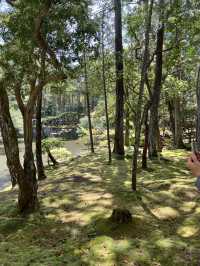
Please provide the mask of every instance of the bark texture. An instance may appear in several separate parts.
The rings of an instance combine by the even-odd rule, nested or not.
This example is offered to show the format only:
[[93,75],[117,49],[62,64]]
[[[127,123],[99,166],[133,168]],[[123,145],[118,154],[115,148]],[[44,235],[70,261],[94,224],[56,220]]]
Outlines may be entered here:
[[111,163],[112,161],[111,143],[110,138],[110,126],[109,119],[108,108],[107,91],[106,83],[105,64],[105,55],[104,38],[104,14],[103,12],[102,23],[102,73],[103,85],[104,97],[105,109],[106,125],[107,137],[108,155],[108,162]]
[[136,108],[137,118],[134,122],[135,126],[135,138],[134,149],[132,165],[132,190],[136,192],[137,184],[136,180],[137,174],[137,168],[138,162],[137,162],[140,143],[140,139],[142,123],[142,108],[144,89],[145,81],[147,73],[149,54],[149,37],[151,26],[151,22],[153,6],[153,0],[151,0],[150,5],[149,5],[147,0],[145,7],[146,6],[147,13],[145,35],[145,47],[141,72],[141,77],[139,90],[139,94]]
[[175,125],[174,110],[174,105],[173,100],[169,99],[168,101],[167,99],[167,104],[168,108],[170,121],[169,120],[170,124],[170,128],[172,133],[173,140],[173,144],[175,148]]
[[122,33],[122,23],[121,4],[121,0],[114,0],[115,16],[115,44],[116,76],[116,104],[115,125],[115,131],[114,144],[114,148],[113,152],[119,157],[123,157],[124,155],[124,92],[123,71],[123,54]]
[[196,89],[197,105],[197,114],[196,129],[196,139],[199,151],[200,149],[200,65],[198,69],[197,82]]
[[94,145],[93,134],[92,127],[91,114],[90,97],[88,83],[88,75],[87,70],[86,55],[84,50],[84,66],[85,82],[86,99],[87,114],[88,118],[89,132],[90,138],[90,142],[91,152],[94,153]]
[[48,152],[48,158],[50,159],[54,166],[59,164],[52,154],[50,150]]
[[[17,138],[16,131],[13,124],[10,114],[9,107],[9,102],[7,93],[2,82],[0,85],[0,124],[4,146],[7,159],[7,162],[11,176],[15,178],[18,184],[19,188],[18,201],[18,205],[20,212],[27,212],[32,211],[36,209],[38,205],[37,194],[37,182],[35,176],[35,170],[33,164],[28,162],[29,157],[31,157],[31,153],[27,147],[26,148],[24,163],[24,169],[20,162],[19,155],[19,151]],[[27,143],[29,138],[27,136]],[[26,134],[27,132],[27,126],[26,128]]]
[[42,102],[42,90],[41,90],[38,95],[36,110],[36,160],[37,168],[38,180],[42,180],[46,179],[46,177],[44,169],[42,154],[42,124],[41,120]]
[[155,74],[155,78],[153,90],[152,95],[150,111],[149,133],[149,157],[150,159],[157,158],[158,156],[158,143],[157,141],[159,137],[158,135],[159,121],[159,115],[158,117],[159,110],[160,96],[161,92],[162,80],[162,76],[163,56],[163,50],[164,30],[164,25],[163,25],[158,29],[157,36],[156,59]]
[[146,105],[145,106],[143,115],[144,125],[144,144],[142,156],[142,169],[147,169],[147,154],[148,150],[149,136],[149,126],[148,122],[149,118],[149,110],[151,105],[151,101],[148,101]]
[[181,100],[179,96],[176,96],[174,99],[174,109],[175,127],[175,148],[180,149],[185,148],[185,146],[183,142],[183,130],[182,115],[181,104]]

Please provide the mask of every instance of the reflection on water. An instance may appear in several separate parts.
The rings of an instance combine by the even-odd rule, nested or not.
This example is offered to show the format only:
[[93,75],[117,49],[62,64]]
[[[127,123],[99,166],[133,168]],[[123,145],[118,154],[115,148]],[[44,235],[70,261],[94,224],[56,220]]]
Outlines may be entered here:
[[[0,141],[0,190],[2,189],[10,183],[10,177],[9,172],[7,166],[5,153],[4,148],[2,143]],[[78,156],[84,154],[88,152],[88,148],[79,140],[71,140],[64,142],[63,146],[69,150],[71,152],[72,156]],[[24,145],[23,143],[19,143],[20,158],[22,163],[23,163]],[[44,163],[46,166],[47,162],[46,156],[44,156],[44,157]]]

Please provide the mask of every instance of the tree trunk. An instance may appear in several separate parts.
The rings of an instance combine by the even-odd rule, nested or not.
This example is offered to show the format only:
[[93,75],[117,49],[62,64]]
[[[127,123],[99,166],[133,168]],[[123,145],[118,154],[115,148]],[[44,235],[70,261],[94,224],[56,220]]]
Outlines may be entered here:
[[150,5],[150,7],[147,0],[146,3],[146,9],[148,13],[146,20],[145,39],[145,47],[141,72],[141,78],[140,83],[138,100],[136,108],[137,118],[136,120],[135,118],[135,138],[134,149],[132,165],[132,190],[136,192],[137,184],[136,180],[137,174],[137,166],[138,162],[137,162],[139,150],[140,141],[140,137],[142,124],[141,117],[142,119],[142,109],[143,97],[144,91],[145,79],[147,72],[149,53],[149,37],[151,26],[151,22],[153,6],[153,0],[151,0]]
[[[27,193],[31,195],[32,195],[31,201],[29,202],[30,206],[34,206],[36,204],[37,200],[37,188],[38,188],[37,184],[36,173],[36,169],[34,161],[33,148],[32,150],[33,136],[33,131],[32,124],[33,112],[26,108],[25,111],[23,118],[24,130],[24,142],[25,146],[24,163],[24,172],[27,180],[22,184],[26,186],[25,183],[29,184],[29,187]],[[22,204],[26,204],[26,200],[28,199],[27,195],[25,198],[22,194]]]
[[162,57],[163,51],[164,30],[164,26],[162,23],[162,26],[158,29],[157,36],[156,58],[155,75],[154,87],[153,88],[151,103],[150,112],[149,133],[149,159],[153,159],[158,157],[158,146],[157,144],[158,136],[159,120],[158,115],[159,109],[160,97],[162,82],[162,75],[163,55]]
[[77,102],[78,100],[77,105],[78,119],[79,120],[80,120],[82,111],[81,104],[81,96],[79,91],[78,93],[78,98]]
[[93,135],[92,128],[91,115],[90,98],[88,84],[88,77],[86,61],[86,55],[84,50],[84,66],[85,82],[86,98],[87,113],[88,119],[89,128],[90,142],[91,152],[94,153],[94,146]]
[[49,157],[52,162],[54,166],[57,165],[58,165],[58,163],[52,154],[50,150],[46,153],[48,153],[48,159]]
[[126,106],[125,117],[126,117],[125,120],[126,118],[125,123],[125,146],[129,147],[130,145],[130,111],[128,106]]
[[[175,148],[179,149],[185,148],[185,146],[183,142],[183,121],[182,116],[181,99],[178,93],[177,92],[174,96],[174,109],[175,127]],[[182,37],[181,30],[181,29],[176,26],[176,39],[177,47],[176,49],[177,57],[176,72],[175,77],[179,80],[181,81],[182,79],[182,70],[181,51],[181,44],[180,42]]]
[[103,11],[102,22],[102,73],[103,83],[104,97],[105,107],[106,125],[107,136],[108,154],[108,159],[109,165],[112,161],[111,145],[110,136],[110,127],[108,111],[107,91],[106,84],[105,66],[105,58],[104,41],[104,13]]
[[130,145],[130,108],[127,102],[128,102],[129,98],[129,90],[127,86],[125,89],[126,90],[125,97],[126,104],[125,107],[125,146],[129,147]]
[[197,105],[197,113],[196,128],[196,139],[199,151],[200,149],[200,67],[199,65],[198,71],[197,82],[196,89]]
[[142,156],[142,169],[144,169],[144,170],[148,168],[147,164],[147,160],[148,144],[149,131],[149,127],[148,123],[149,122],[145,123],[145,127],[144,138],[144,144]]
[[148,147],[149,139],[148,141],[149,135],[149,127],[148,123],[149,115],[149,111],[151,103],[151,101],[150,101],[145,105],[143,117],[144,117],[144,144],[142,156],[142,169],[147,169],[147,157]]
[[44,169],[42,154],[42,124],[41,119],[42,101],[42,90],[40,90],[37,100],[36,113],[36,160],[37,168],[38,180],[42,180],[46,179],[46,177]]
[[124,94],[123,73],[123,54],[122,33],[122,25],[121,4],[121,0],[114,0],[115,14],[115,44],[116,76],[116,104],[115,125],[114,150],[113,151],[118,157],[119,158],[123,158],[124,156],[124,102]]
[[[18,205],[20,212],[27,212],[32,211],[36,209],[38,204],[37,195],[37,183],[36,178],[33,178],[32,167],[28,170],[28,163],[25,164],[26,169],[23,168],[20,162],[19,155],[19,151],[17,138],[16,131],[13,124],[10,114],[9,107],[9,103],[8,96],[6,90],[1,83],[0,92],[0,124],[2,135],[5,151],[7,159],[7,163],[11,174],[17,181],[19,188],[18,201]],[[28,150],[26,146],[26,160],[27,162]]]
[[170,122],[170,128],[172,133],[173,139],[173,144],[175,148],[175,125],[174,110],[174,105],[173,100],[169,99],[167,102],[169,114]]
[[179,96],[176,96],[174,100],[175,120],[175,148],[180,149],[185,148],[185,146],[183,142],[183,134],[182,119],[181,108],[181,104]]

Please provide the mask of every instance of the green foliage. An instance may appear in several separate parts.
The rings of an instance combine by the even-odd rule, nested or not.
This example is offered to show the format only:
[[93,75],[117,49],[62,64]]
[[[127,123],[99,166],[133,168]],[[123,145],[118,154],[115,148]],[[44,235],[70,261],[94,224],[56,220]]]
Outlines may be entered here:
[[63,119],[64,120],[75,122],[77,122],[78,118],[77,119],[78,115],[76,112],[66,112],[64,113],[60,113],[60,114],[56,116],[44,117],[42,120],[43,123],[45,124],[49,124],[54,121],[61,120]]
[[174,97],[185,94],[187,91],[189,86],[187,81],[183,80],[181,80],[171,75],[167,75],[169,76],[166,79],[164,88],[165,92],[167,92],[169,96],[173,98]]
[[81,126],[81,124],[79,124],[79,127],[77,129],[77,133],[79,137],[80,137],[84,136],[88,134],[88,124],[85,124],[85,127]]
[[62,141],[60,139],[56,138],[45,138],[47,139],[43,139],[42,142],[42,146],[43,152],[48,152],[48,151],[53,149],[56,148],[60,148],[62,145]]
[[23,128],[23,121],[22,116],[18,108],[15,108],[17,107],[12,105],[10,108],[11,115],[15,128],[22,130]]
[[56,146],[53,146],[51,149],[52,154],[54,155],[56,159],[62,161],[64,158],[65,162],[67,157],[68,160],[71,156],[72,158],[72,156],[71,152],[66,149],[68,148],[60,147],[57,146],[57,149]]

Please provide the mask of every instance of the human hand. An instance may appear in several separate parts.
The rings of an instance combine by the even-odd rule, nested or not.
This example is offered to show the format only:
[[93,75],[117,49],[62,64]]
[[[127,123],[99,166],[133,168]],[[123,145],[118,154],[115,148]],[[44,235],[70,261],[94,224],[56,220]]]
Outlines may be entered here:
[[200,161],[198,159],[196,154],[194,153],[188,158],[187,162],[187,166],[191,171],[194,176],[199,177],[200,177]]

